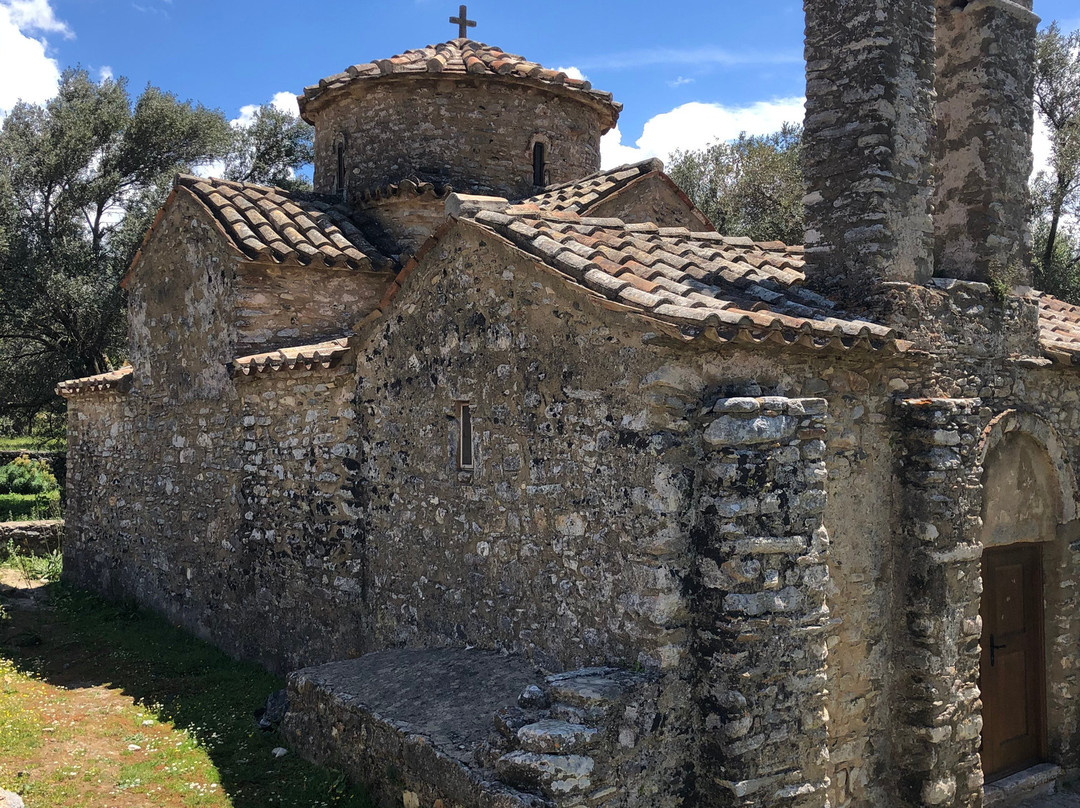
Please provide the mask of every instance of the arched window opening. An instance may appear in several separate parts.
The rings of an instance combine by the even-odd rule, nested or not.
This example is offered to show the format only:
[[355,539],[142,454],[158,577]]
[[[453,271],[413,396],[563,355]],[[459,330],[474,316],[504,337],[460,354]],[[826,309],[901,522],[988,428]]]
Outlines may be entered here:
[[536,186],[544,186],[547,184],[545,179],[546,171],[547,145],[542,142],[536,142],[533,146],[533,184]]

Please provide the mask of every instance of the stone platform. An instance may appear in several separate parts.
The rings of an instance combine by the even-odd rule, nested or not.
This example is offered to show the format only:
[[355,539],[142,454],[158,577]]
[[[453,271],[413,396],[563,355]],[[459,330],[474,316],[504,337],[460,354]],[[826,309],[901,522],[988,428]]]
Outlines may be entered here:
[[649,768],[642,757],[657,753],[658,744],[650,743],[650,728],[657,724],[656,702],[659,691],[655,676],[606,668],[593,668],[546,676],[525,660],[485,651],[446,649],[427,650],[397,649],[296,671],[288,679],[289,707],[281,727],[288,744],[304,758],[341,770],[370,789],[376,804],[409,808],[524,808],[629,805],[624,797]]

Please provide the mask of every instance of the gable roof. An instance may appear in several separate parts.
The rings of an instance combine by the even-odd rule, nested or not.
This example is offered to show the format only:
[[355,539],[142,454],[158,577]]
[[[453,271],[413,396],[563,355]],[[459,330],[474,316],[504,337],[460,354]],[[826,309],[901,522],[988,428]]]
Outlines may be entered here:
[[301,116],[312,124],[305,111],[310,103],[321,96],[345,87],[356,81],[372,80],[384,77],[425,74],[450,75],[480,75],[496,78],[517,79],[559,91],[566,90],[598,105],[609,113],[604,132],[614,127],[622,108],[620,103],[613,101],[611,93],[595,90],[589,81],[569,77],[566,73],[548,69],[519,55],[509,54],[496,47],[465,38],[458,38],[446,42],[407,51],[389,58],[351,66],[341,73],[321,79],[317,85],[306,87],[298,99]]
[[593,209],[630,186],[648,177],[657,177],[670,186],[691,212],[699,218],[707,230],[715,229],[704,214],[699,210],[685,193],[664,171],[664,163],[658,159],[653,158],[595,173],[579,180],[549,187],[539,194],[523,201],[528,204],[534,204],[541,208],[559,211],[566,211],[585,216]]
[[833,302],[803,287],[803,249],[776,242],[760,243],[744,238],[728,238],[715,233],[692,233],[685,228],[661,228],[652,223],[628,224],[618,219],[581,217],[566,211],[546,211],[534,205],[514,205],[501,210],[480,210],[470,219],[511,242],[552,270],[617,310],[640,314],[673,327],[689,339],[707,332],[723,341],[772,342],[818,349],[906,350],[908,344],[888,327],[845,315]]
[[291,192],[275,187],[187,175],[177,175],[172,192],[147,232],[128,272],[128,278],[141,258],[142,252],[161,220],[165,211],[178,193],[188,193],[203,206],[214,219],[232,247],[249,259],[287,265],[371,271],[392,268],[393,262],[373,246],[352,217],[351,209],[334,198],[310,193]]

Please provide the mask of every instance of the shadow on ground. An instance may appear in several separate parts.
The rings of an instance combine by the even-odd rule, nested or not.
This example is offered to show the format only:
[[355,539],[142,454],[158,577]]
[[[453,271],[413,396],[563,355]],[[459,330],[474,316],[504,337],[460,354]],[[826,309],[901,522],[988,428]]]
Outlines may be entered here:
[[219,774],[221,786],[235,808],[263,808],[268,805],[371,807],[368,797],[339,774],[309,764],[290,754],[277,760],[271,752],[282,743],[277,731],[259,731],[253,717],[269,695],[284,686],[284,681],[253,664],[237,662],[214,647],[168,624],[159,616],[130,604],[113,604],[59,582],[35,588],[9,585],[0,587],[0,601],[7,614],[0,622],[0,656],[11,661],[22,672],[32,674],[53,685],[69,689],[99,686],[119,689],[125,696],[197,737],[211,758]]

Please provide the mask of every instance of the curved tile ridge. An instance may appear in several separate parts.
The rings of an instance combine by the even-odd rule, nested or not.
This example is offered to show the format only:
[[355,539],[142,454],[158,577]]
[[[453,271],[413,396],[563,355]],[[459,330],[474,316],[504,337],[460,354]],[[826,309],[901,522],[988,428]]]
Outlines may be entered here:
[[281,264],[372,271],[390,269],[394,263],[374,247],[350,216],[350,209],[335,199],[314,194],[290,192],[274,187],[187,175],[178,175],[175,188],[189,191],[206,207],[238,250],[253,260],[263,260]]
[[597,172],[581,179],[546,188],[544,192],[523,201],[543,208],[566,210],[580,214],[636,180],[653,173],[663,173],[664,165],[659,159],[651,158],[640,162],[623,165],[609,170]]
[[1066,302],[1047,293],[1034,290],[1029,290],[1021,297],[1038,305],[1040,347],[1047,358],[1063,364],[1080,365],[1080,307]]
[[546,211],[533,204],[520,204],[497,210],[478,210],[470,220],[508,240],[569,281],[584,288],[612,309],[640,314],[671,325],[689,339],[707,332],[723,341],[766,342],[820,349],[906,350],[909,344],[899,340],[893,328],[846,316],[833,302],[803,287],[802,249],[777,242],[761,243],[709,233],[692,233],[685,228],[662,228],[652,224],[628,224],[618,219],[581,217],[567,211]]
[[440,184],[422,180],[416,177],[409,177],[394,183],[389,183],[371,187],[362,190],[355,195],[354,201],[358,204],[363,205],[376,204],[380,201],[428,196],[433,200],[444,200],[455,191],[450,184]]
[[231,364],[233,372],[245,375],[258,374],[270,371],[293,370],[310,370],[318,367],[326,369],[337,365],[351,351],[348,338],[341,338],[314,344],[279,349],[275,351],[250,355],[234,359]]
[[131,387],[133,368],[128,364],[119,369],[96,375],[62,382],[57,385],[56,390],[57,394],[63,397],[68,398],[80,395],[110,391],[127,392]]
[[530,81],[549,88],[562,89],[578,93],[607,109],[610,117],[604,132],[613,128],[623,105],[614,101],[610,93],[594,89],[589,81],[569,77],[565,72],[548,69],[519,55],[510,54],[497,47],[465,38],[458,38],[445,42],[407,51],[389,58],[351,66],[342,72],[322,79],[316,85],[308,86],[298,98],[301,116],[310,122],[306,116],[306,109],[311,102],[327,93],[341,89],[356,81],[373,80],[388,76],[431,74],[485,75],[491,77],[507,77]]

